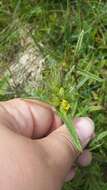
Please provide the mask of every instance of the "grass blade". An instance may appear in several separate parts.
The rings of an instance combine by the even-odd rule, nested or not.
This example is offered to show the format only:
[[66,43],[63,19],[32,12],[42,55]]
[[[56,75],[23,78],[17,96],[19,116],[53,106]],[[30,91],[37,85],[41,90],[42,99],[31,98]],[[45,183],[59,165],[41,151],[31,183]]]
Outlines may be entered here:
[[90,145],[92,147],[93,146],[104,138],[107,137],[107,131],[104,131],[98,135],[92,142]]
[[72,116],[67,115],[65,111],[60,111],[59,116],[60,114],[61,119],[63,120],[71,135],[72,141],[73,144],[78,151],[82,152],[82,149],[79,138],[78,137],[75,127],[74,128],[73,123],[71,117]]
[[84,35],[84,30],[82,30],[79,36],[75,50],[74,55],[75,57],[77,55],[81,48]]
[[85,71],[79,70],[78,69],[77,73],[90,79],[91,79],[95,80],[99,82],[103,82],[105,80],[97,76],[96,75],[84,70]]

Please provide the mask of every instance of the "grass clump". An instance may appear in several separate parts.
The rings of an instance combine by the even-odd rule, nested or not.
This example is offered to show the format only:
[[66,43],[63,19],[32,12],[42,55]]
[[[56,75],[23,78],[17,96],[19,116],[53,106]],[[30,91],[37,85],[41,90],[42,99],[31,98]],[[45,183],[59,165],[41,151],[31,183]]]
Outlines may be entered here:
[[0,92],[0,99],[2,100],[14,97],[21,97],[38,98],[53,104],[57,110],[63,110],[72,116],[89,116],[94,120],[96,127],[96,139],[90,144],[90,148],[93,152],[93,160],[92,165],[84,169],[79,168],[76,177],[73,182],[67,183],[64,188],[66,190],[107,190],[107,180],[105,170],[107,169],[106,165],[107,155],[107,2],[102,0],[88,1],[90,0],[65,0],[59,1],[53,0],[54,1],[45,0],[32,1],[20,0],[17,1],[11,0],[0,2],[0,56],[1,60],[0,61],[2,72],[6,71],[13,58],[22,48],[20,30],[25,28],[25,33],[32,38],[36,45],[40,50],[41,54],[44,56],[45,62],[43,72],[43,78],[41,86],[36,90],[32,86],[28,88],[26,84],[25,90],[9,86],[9,82],[11,75],[5,78],[3,77],[0,78],[0,86],[2,86]]

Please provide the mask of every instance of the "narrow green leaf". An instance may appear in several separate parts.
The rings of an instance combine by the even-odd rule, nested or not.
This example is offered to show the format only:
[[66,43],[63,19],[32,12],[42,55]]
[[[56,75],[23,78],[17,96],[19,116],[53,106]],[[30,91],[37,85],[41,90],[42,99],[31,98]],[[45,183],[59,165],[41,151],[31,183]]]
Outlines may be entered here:
[[102,139],[106,137],[107,137],[107,131],[104,131],[98,135],[91,143],[90,145],[90,149],[91,151],[96,149],[102,146],[104,142],[104,141],[101,142]]
[[91,79],[95,80],[99,82],[103,82],[105,80],[103,79],[98,76],[96,76],[96,75],[85,70],[78,70],[77,73],[90,79]]
[[60,111],[59,116],[60,114],[60,116],[64,122],[70,133],[71,135],[73,145],[74,143],[75,148],[81,152],[82,152],[82,147],[80,143],[80,141],[77,134],[75,127],[74,128],[73,123],[71,117],[72,116],[67,115],[65,111]]
[[74,55],[78,55],[77,54],[80,50],[81,48],[84,35],[84,30],[82,30],[79,36],[76,46],[75,50]]
[[76,89],[78,90],[89,80],[89,76],[85,76],[85,78],[78,83]]
[[104,131],[98,135],[92,142],[90,145],[90,146],[94,146],[94,144],[98,143],[100,141],[104,138],[107,137],[107,131]]
[[87,109],[91,112],[95,112],[98,111],[103,110],[103,107],[100,105],[96,105],[98,106],[91,106]]

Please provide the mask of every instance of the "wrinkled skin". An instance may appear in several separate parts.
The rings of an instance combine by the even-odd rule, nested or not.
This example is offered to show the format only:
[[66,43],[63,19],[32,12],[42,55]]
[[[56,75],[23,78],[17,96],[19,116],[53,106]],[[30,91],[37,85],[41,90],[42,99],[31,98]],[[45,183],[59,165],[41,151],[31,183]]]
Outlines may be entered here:
[[[14,99],[9,101],[0,103],[0,169],[0,189],[3,190],[30,190],[60,190],[65,180],[71,179],[75,174],[75,168],[73,168],[74,164],[79,158],[80,153],[76,150],[72,143],[71,137],[68,130],[57,115],[54,110],[51,106],[38,101],[28,100]],[[74,124],[76,128],[81,144],[84,149],[91,139],[93,135],[94,131],[94,125],[91,119],[82,117],[74,120]],[[85,153],[85,162],[87,162],[90,153],[89,152],[88,157]],[[84,164],[86,165],[90,163],[89,162]],[[84,155],[83,157],[83,161],[84,163]],[[81,164],[82,162],[80,158]]]

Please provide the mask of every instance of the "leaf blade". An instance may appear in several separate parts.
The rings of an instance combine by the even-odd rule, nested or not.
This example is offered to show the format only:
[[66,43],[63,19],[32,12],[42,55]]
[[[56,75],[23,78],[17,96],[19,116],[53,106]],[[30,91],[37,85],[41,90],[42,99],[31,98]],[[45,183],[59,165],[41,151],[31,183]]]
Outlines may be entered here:
[[71,117],[72,116],[67,115],[65,111],[60,111],[59,116],[60,114],[60,116],[64,122],[70,133],[72,141],[73,144],[78,151],[82,152],[82,147],[80,143],[80,141],[77,134],[75,127],[74,128],[73,123]]

